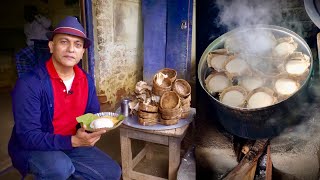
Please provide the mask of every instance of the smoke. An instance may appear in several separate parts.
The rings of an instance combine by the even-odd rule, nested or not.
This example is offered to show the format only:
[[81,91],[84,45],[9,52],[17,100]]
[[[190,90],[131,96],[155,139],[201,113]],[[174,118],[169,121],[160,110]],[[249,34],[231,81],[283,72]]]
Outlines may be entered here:
[[282,18],[281,12],[280,5],[278,0],[217,0],[216,3],[220,10],[220,14],[219,17],[220,21],[219,23],[227,26],[229,30],[233,29],[240,26],[245,26],[261,24],[272,24]]

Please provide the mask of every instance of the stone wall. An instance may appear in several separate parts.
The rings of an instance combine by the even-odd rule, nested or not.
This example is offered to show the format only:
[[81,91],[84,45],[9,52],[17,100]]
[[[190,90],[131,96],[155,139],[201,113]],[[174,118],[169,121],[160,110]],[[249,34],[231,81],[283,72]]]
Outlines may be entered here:
[[129,95],[134,89],[136,82],[142,79],[142,66],[143,58],[142,41],[141,6],[140,0],[93,0],[93,8],[95,43],[95,76],[97,91],[99,97],[102,104],[102,110],[111,110],[117,107],[117,105],[122,98]]
[[[102,106],[102,110],[111,110],[117,107],[121,99],[133,92],[136,82],[142,80],[143,72],[143,28],[141,12],[141,0],[92,0],[95,41],[95,76],[97,91]],[[192,52],[191,56],[192,70],[192,76],[191,83],[195,93],[196,68],[195,51],[195,18],[193,20],[193,27]],[[194,15],[195,16],[195,0],[193,1]],[[193,100],[195,102],[195,94]]]
[[277,23],[279,25],[287,28],[295,32],[305,39],[311,49],[316,48],[316,35],[319,31],[319,30],[309,17],[305,9],[303,0],[283,0],[279,1],[281,11],[281,15],[282,19]]

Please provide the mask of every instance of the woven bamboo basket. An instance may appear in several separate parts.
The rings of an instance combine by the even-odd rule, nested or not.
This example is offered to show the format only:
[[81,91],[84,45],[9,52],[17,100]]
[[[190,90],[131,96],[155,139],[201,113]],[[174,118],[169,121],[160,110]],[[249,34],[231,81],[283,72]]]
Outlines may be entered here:
[[182,97],[180,97],[181,105],[187,104],[191,102],[191,93],[190,95],[184,98]]
[[138,116],[142,118],[151,119],[157,119],[159,116],[159,114],[154,112],[149,112],[141,111],[142,110],[138,111]]
[[160,113],[160,117],[164,119],[171,119],[180,118],[182,113],[182,109],[181,108],[173,109],[161,109],[160,107],[159,111]]
[[161,96],[160,101],[160,108],[165,109],[175,109],[180,108],[181,103],[180,100],[180,99],[177,93],[173,91],[169,91],[167,92],[166,92]]
[[168,76],[168,80],[169,78],[171,82],[174,82],[176,79],[177,75],[177,71],[173,69],[169,68],[165,68],[161,69],[157,72],[160,72]]
[[154,113],[158,112],[158,106],[157,105],[149,104],[139,103],[139,110],[147,112],[156,112]]
[[167,120],[163,119],[160,118],[160,122],[159,123],[163,125],[173,125],[178,124],[180,119],[179,118]]
[[150,126],[158,124],[158,119],[157,118],[155,119],[144,118],[138,117],[138,123],[144,126]]
[[[277,95],[272,89],[265,87],[262,87],[255,89],[248,94],[246,101],[247,105],[246,103],[247,108],[259,108],[269,106],[274,104],[278,102]],[[251,107],[250,102],[251,98],[257,93],[261,93],[261,92],[266,94],[270,97],[271,101],[271,103],[264,106],[260,106],[260,105],[257,107]]]
[[190,109],[186,111],[182,111],[181,116],[181,117],[179,118],[184,119],[188,118],[191,110],[191,108],[188,108]]
[[185,98],[183,97],[188,97],[191,93],[191,87],[190,85],[186,80],[182,79],[176,79],[173,84],[172,86],[172,90],[176,92],[179,96]]
[[164,78],[160,86],[159,84],[158,84],[156,79],[158,78],[155,76],[154,75],[153,83],[152,92],[156,95],[161,96],[166,92],[170,91],[172,87],[172,83],[170,79],[166,78]]

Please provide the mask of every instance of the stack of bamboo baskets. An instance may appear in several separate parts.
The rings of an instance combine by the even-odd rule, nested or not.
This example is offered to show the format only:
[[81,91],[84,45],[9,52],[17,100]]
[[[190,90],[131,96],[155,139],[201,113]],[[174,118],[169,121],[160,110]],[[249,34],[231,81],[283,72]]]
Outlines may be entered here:
[[167,91],[169,92],[165,92],[161,97],[159,106],[160,118],[160,124],[167,125],[171,125],[176,124],[178,123],[181,116],[182,111],[181,110],[181,103],[180,98],[176,92],[172,91]]
[[139,106],[138,116],[138,120],[139,124],[146,126],[149,126],[154,125],[158,123],[159,116],[158,111],[158,106],[150,104],[140,103]]
[[182,112],[181,114],[181,118],[187,118],[189,115],[191,107],[191,87],[189,83],[186,80],[182,79],[178,79],[174,82],[173,87],[173,91],[177,93],[179,95],[181,103],[181,108]]
[[150,101],[152,102],[140,102],[139,106],[138,115],[138,122],[142,125],[153,125],[159,123],[165,125],[173,125],[178,123],[181,118],[187,118],[190,112],[191,98],[191,86],[186,80],[182,79],[177,79],[177,72],[173,69],[165,68],[160,70],[154,75],[152,87],[152,96],[156,96],[160,98],[158,102]]

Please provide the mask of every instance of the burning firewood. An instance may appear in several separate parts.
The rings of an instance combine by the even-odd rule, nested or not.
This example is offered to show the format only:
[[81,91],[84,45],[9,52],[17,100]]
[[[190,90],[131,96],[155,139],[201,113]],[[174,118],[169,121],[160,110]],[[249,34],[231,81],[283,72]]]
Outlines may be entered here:
[[246,145],[242,147],[242,151],[241,152],[246,155],[249,151],[250,149],[251,148],[247,145]]
[[262,140],[257,140],[254,144],[250,149],[249,151],[240,162],[231,172],[227,174],[228,175],[222,179],[227,180],[247,179],[254,179],[254,176],[259,157],[261,156],[265,149],[268,143],[268,139],[260,139]]

